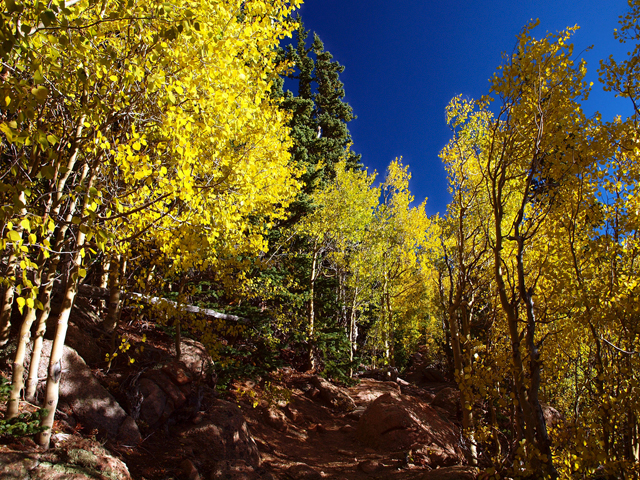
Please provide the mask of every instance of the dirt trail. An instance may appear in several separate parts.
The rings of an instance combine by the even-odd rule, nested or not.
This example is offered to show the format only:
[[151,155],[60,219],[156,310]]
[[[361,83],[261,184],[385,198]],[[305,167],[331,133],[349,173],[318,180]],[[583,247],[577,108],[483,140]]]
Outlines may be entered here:
[[[346,388],[323,384],[338,393],[347,394],[354,401],[345,409],[343,404],[328,401],[320,383],[324,381],[314,376],[283,368],[262,383],[236,382],[230,394],[223,394],[206,385],[198,414],[216,423],[215,405],[222,403],[239,406],[257,445],[261,461],[259,466],[246,475],[241,472],[221,477],[214,473],[213,465],[219,460],[200,455],[197,446],[188,445],[181,436],[181,429],[198,426],[194,418],[181,424],[164,423],[156,428],[138,420],[143,440],[138,444],[126,445],[110,440],[104,443],[105,447],[125,461],[134,480],[204,480],[226,478],[233,480],[398,479],[423,479],[432,468],[415,460],[407,449],[397,448],[375,449],[367,447],[356,435],[360,416],[375,399],[385,394],[414,398],[417,406],[451,425],[457,422],[445,409],[435,409],[429,406],[439,390],[451,385],[446,383],[418,381],[414,383],[382,381],[364,378],[352,387]],[[126,399],[121,387],[125,379],[139,376],[140,371],[170,362],[174,353],[172,338],[158,328],[146,324],[142,326],[132,322],[127,324],[126,336],[133,342],[141,344],[142,331],[146,337],[145,349],[134,364],[122,364],[106,373],[101,362],[94,363],[93,373],[104,386],[126,406]],[[78,441],[100,437],[98,430],[90,430],[61,412],[54,425],[54,431]],[[2,447],[7,451],[38,450],[29,438]],[[85,335],[76,342],[79,351],[84,344],[93,345],[89,350],[102,351],[104,338],[92,339]],[[415,369],[422,379],[423,366]],[[73,320],[82,325],[80,317]],[[470,478],[465,475],[450,478]]]
[[[406,451],[380,452],[362,445],[356,438],[356,429],[360,415],[374,399],[386,393],[399,394],[401,389],[396,383],[362,379],[359,384],[346,389],[357,405],[356,411],[343,413],[331,409],[317,396],[313,397],[308,390],[306,394],[300,387],[305,385],[304,376],[292,375],[285,383],[292,395],[288,407],[281,409],[289,414],[286,420],[286,431],[281,424],[279,429],[270,424],[265,408],[254,408],[247,402],[241,402],[241,407],[260,450],[264,468],[279,479],[294,478],[314,478],[311,476],[297,475],[296,465],[305,464],[320,475],[315,478],[346,479],[369,479],[373,478],[388,479],[400,478],[405,479],[422,478],[426,468],[412,464]],[[430,397],[430,393],[426,390],[413,386],[404,392]],[[430,389],[438,389],[439,385],[432,385]],[[298,471],[304,471],[303,467],[298,467]]]

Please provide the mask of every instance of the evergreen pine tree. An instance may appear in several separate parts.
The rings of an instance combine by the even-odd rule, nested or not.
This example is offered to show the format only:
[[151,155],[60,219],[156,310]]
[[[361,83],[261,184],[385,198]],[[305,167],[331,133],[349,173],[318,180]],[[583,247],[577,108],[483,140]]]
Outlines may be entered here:
[[[265,262],[255,269],[257,284],[268,283],[274,292],[269,300],[272,311],[293,319],[304,319],[312,297],[316,297],[317,336],[306,338],[305,324],[294,324],[290,333],[281,337],[284,344],[291,343],[298,356],[305,350],[312,353],[321,348],[323,357],[336,345],[335,333],[342,330],[335,325],[336,312],[339,307],[336,295],[337,284],[334,276],[320,275],[312,294],[309,287],[314,257],[309,239],[304,235],[290,235],[299,221],[315,209],[310,196],[336,177],[335,165],[346,156],[348,169],[362,169],[360,157],[347,149],[352,141],[347,125],[354,117],[352,109],[344,100],[345,89],[338,76],[345,70],[324,47],[319,37],[314,34],[312,44],[308,45],[309,32],[297,17],[299,25],[292,43],[280,51],[281,62],[293,62],[294,70],[275,82],[273,96],[281,99],[282,108],[291,113],[292,163],[302,170],[301,180],[303,187],[296,201],[289,206],[290,217],[271,231],[269,241],[272,250],[264,256]],[[325,255],[316,253],[316,271],[325,271]],[[294,92],[285,89],[285,79],[294,83]],[[331,339],[325,341],[325,330]]]
[[[332,60],[333,56],[329,52],[324,50],[324,46],[318,35],[314,34],[312,50],[316,57],[314,78],[317,85],[317,92],[313,96],[315,107],[315,119],[321,129],[321,136],[315,146],[314,156],[319,156],[318,160],[324,160],[326,164],[324,178],[329,179],[335,178],[335,171],[334,166],[344,154],[352,140],[346,123],[356,118],[353,114],[351,106],[343,100],[345,95],[344,85],[339,78],[339,74],[343,72],[345,67]],[[362,167],[360,156],[348,151],[347,156],[347,167],[351,169],[358,169]]]
[[[311,47],[307,47],[308,32],[298,17],[299,27],[295,35],[295,46],[290,44],[283,53],[283,59],[294,63],[295,71],[286,77],[297,82],[297,95],[290,91],[282,92],[283,100],[282,106],[292,114],[290,125],[294,142],[292,151],[293,161],[299,166],[305,169],[302,179],[304,187],[298,202],[292,209],[294,218],[309,210],[307,196],[327,181],[335,177],[335,165],[346,152],[348,147],[353,142],[346,124],[355,118],[351,106],[344,101],[345,91],[338,75],[344,71],[344,66],[333,60],[333,56],[325,50],[321,39],[315,34]],[[360,156],[348,151],[347,155],[349,167],[355,169],[361,168]],[[318,164],[322,164],[323,168],[318,169]]]

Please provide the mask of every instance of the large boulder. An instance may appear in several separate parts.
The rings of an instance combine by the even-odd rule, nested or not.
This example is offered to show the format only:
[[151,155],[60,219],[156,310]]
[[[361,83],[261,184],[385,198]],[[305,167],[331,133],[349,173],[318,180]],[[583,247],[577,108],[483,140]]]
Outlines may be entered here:
[[152,369],[143,373],[137,384],[133,384],[131,388],[139,394],[136,398],[140,398],[140,417],[149,428],[157,428],[165,425],[179,423],[193,419],[201,411],[203,393],[202,388],[198,388],[192,381],[192,377],[182,362],[173,362],[164,365],[161,369]]
[[167,395],[152,379],[142,378],[139,382],[139,390],[142,396],[142,403],[140,407],[140,418],[149,426],[153,428],[160,426],[160,424],[168,419],[169,415],[173,412],[173,408],[167,405]]
[[445,376],[438,369],[430,367],[422,369],[422,376],[424,381],[428,383],[443,383],[447,382]]
[[85,331],[74,324],[70,323],[68,327],[67,334],[65,341],[66,345],[75,350],[86,363],[92,365],[104,360],[104,356],[101,354],[101,350],[93,337]]
[[67,435],[64,441],[49,450],[42,452],[0,452],[0,478],[10,480],[132,480],[126,465],[107,451],[97,442],[75,436]]
[[460,417],[462,412],[461,397],[460,391],[456,388],[450,387],[445,387],[440,390],[432,400],[431,405],[437,407],[444,409],[446,411],[450,418],[456,419]]
[[311,377],[311,383],[319,390],[322,400],[332,408],[344,412],[349,412],[355,409],[356,405],[353,399],[349,395],[346,390],[334,385],[328,381],[321,377],[315,375]]
[[[63,350],[62,361],[62,372],[59,390],[59,407],[64,408],[75,417],[88,431],[95,430],[100,434],[109,438],[118,440],[130,445],[141,441],[141,437],[135,422],[128,421],[128,415],[116,400],[96,379],[81,356],[72,348],[65,346]],[[38,369],[38,378],[46,378],[52,344],[51,340],[43,340],[42,360]],[[26,360],[30,361],[30,354]]]
[[388,381],[382,381],[366,378],[362,378],[358,384],[351,387],[348,389],[350,395],[358,405],[368,405],[379,397],[385,394],[389,394],[393,396],[399,396],[401,393],[401,388],[397,383]]
[[214,363],[206,348],[201,342],[188,338],[182,338],[180,344],[181,354],[180,359],[188,371],[192,374],[194,378],[201,378],[210,372]]
[[218,399],[206,412],[203,419],[196,426],[191,422],[187,422],[177,425],[175,431],[181,443],[194,452],[195,457],[200,460],[199,471],[212,473],[220,469],[220,465],[227,465],[227,469],[232,468],[228,465],[236,465],[239,461],[245,468],[256,469],[260,464],[260,456],[257,445],[250,433],[246,422],[241,411],[236,404]]
[[418,399],[401,395],[384,394],[371,403],[359,420],[356,433],[358,440],[366,446],[383,451],[406,451],[411,450],[413,458],[420,463],[433,467],[455,465],[463,462],[465,457],[459,443],[459,433],[456,427],[442,418],[437,411]]

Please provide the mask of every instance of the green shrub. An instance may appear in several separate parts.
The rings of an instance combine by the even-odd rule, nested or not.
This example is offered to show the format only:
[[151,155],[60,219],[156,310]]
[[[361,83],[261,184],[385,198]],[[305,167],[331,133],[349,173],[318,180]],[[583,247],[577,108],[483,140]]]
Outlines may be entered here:
[[[15,437],[35,435],[47,429],[40,426],[40,421],[47,413],[46,409],[41,409],[33,413],[25,412],[11,419],[0,419],[0,438],[7,437]],[[8,399],[11,392],[12,386],[8,380],[0,376],[0,401],[4,402]]]

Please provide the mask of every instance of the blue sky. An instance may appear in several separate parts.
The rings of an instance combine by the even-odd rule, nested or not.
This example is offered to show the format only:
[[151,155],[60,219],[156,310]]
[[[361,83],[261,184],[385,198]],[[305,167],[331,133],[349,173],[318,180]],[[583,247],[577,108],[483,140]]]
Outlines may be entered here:
[[[599,110],[606,121],[616,114],[629,115],[630,109],[626,102],[602,91],[597,72],[599,60],[612,54],[619,60],[633,47],[621,46],[613,37],[613,30],[618,27],[618,17],[628,11],[626,0],[547,1],[543,0],[465,0],[454,2],[442,0],[305,0],[300,12],[306,28],[317,33],[336,60],[347,68],[340,78],[345,83],[346,97],[358,118],[349,124],[356,152],[361,153],[364,164],[382,176],[389,162],[400,155],[409,166],[413,176],[410,187],[418,203],[428,196],[427,209],[428,214],[444,213],[449,200],[445,173],[438,154],[451,136],[445,121],[445,108],[450,99],[459,93],[474,99],[490,92],[488,80],[501,62],[501,53],[513,51],[518,31],[532,19],[540,18],[540,24],[533,32],[537,38],[577,24],[582,28],[574,35],[575,54],[588,62],[588,80],[594,82],[594,89],[584,109],[589,114]],[[591,44],[592,50],[583,52]]]

